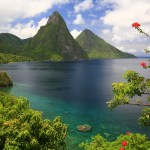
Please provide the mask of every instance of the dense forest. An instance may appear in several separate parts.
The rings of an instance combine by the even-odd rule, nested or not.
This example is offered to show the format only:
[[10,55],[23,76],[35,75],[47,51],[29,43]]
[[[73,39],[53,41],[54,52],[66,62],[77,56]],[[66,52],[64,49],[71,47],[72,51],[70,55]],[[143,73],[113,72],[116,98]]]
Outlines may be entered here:
[[31,61],[32,59],[28,57],[24,56],[20,56],[11,54],[8,54],[0,53],[0,63],[4,63],[15,62],[27,61]]

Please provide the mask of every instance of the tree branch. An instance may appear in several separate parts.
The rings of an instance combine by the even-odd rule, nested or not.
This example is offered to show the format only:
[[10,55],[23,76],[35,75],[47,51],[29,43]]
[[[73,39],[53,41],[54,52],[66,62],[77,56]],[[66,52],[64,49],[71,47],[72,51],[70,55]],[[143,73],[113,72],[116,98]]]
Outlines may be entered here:
[[127,103],[130,105],[134,105],[145,106],[150,106],[150,104],[142,103],[131,102]]
[[145,95],[150,95],[150,93],[141,92],[142,95],[147,94]]

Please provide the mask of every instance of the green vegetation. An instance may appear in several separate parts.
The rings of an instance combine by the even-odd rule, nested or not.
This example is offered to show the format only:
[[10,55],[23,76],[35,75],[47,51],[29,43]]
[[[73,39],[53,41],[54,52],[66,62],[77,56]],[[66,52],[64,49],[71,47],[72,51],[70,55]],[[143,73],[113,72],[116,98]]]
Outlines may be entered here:
[[23,45],[23,41],[18,37],[12,34],[6,33],[0,33],[0,51],[1,53],[10,54],[17,54],[17,55],[21,53],[21,50]]
[[[18,56],[23,56],[23,57],[11,59],[11,60],[24,61],[25,59],[30,60],[51,60],[55,61],[68,60],[81,60],[88,59],[88,57],[92,59],[95,58],[133,58],[136,56],[126,53],[124,53],[120,51],[111,45],[106,42],[102,39],[93,33],[89,30],[85,30],[78,36],[76,40],[72,37],[68,29],[64,20],[58,12],[54,12],[50,17],[46,25],[41,27],[38,32],[34,37],[26,39],[23,40],[16,36],[8,33],[0,33],[0,53],[17,55]],[[9,55],[6,55],[6,57],[5,58]]]
[[[139,99],[135,101],[134,101],[130,98],[132,98],[137,95],[137,96],[141,96],[145,94],[150,96],[150,79],[147,79],[142,76],[138,73],[134,71],[129,70],[124,73],[123,76],[127,81],[127,82],[112,83],[113,89],[114,95],[113,99],[108,102],[107,101],[108,107],[108,108],[113,109],[119,105],[126,104],[137,105],[144,106],[142,113],[139,119],[138,120],[140,125],[145,127],[148,129],[150,126],[150,105],[148,101],[149,101],[150,97],[148,97],[147,102]],[[87,141],[85,143],[80,143],[80,147],[85,150],[150,150],[150,140],[146,135],[138,134],[139,133],[134,134],[129,132],[126,133],[128,134],[118,136],[116,140],[111,142],[105,139],[100,135],[99,134],[94,137],[93,136],[91,142]]]
[[[65,22],[58,12],[54,12],[54,14],[50,17],[46,26],[42,26],[36,35],[32,38],[23,40],[11,34],[4,33],[0,35],[0,53],[0,63],[4,63],[17,61],[38,60],[52,60],[56,61],[65,60],[73,60],[88,59],[87,52],[90,58],[134,58],[135,56],[127,53],[123,53],[97,36],[87,29],[78,36],[77,40],[79,43],[77,43],[70,34]],[[66,150],[66,145],[65,140],[67,133],[67,126],[62,123],[60,117],[56,117],[54,120],[42,119],[42,113],[34,110],[30,108],[28,99],[21,97],[16,97],[7,93],[0,92],[0,149],[11,150],[34,150],[32,149],[41,150]],[[150,95],[150,79],[146,79],[142,76],[134,71],[128,71],[122,76],[128,81],[126,82],[113,83],[114,98],[107,103],[109,108],[113,109],[119,105],[126,104],[145,106],[139,119],[140,125],[147,128],[150,127],[150,104],[146,103],[141,100],[132,101],[131,99],[135,96],[142,96],[143,94]],[[145,135],[129,133],[129,132],[125,135],[121,135],[114,141],[110,142],[99,135],[94,136],[91,142],[80,143],[80,147],[86,150],[118,150],[116,149],[125,150],[150,150],[150,139]],[[6,72],[0,72],[0,87],[12,86],[13,84]],[[82,50],[86,50],[86,53]]]
[[38,32],[34,37],[22,40],[19,38],[11,34],[5,33],[1,33],[0,36],[0,52],[7,54],[13,54],[21,56],[26,56],[31,58],[34,60],[52,60],[56,61],[65,60],[79,60],[88,59],[88,57],[86,53],[74,39],[71,35],[68,29],[64,20],[60,15],[58,12],[54,12],[50,17],[46,25],[41,27]]
[[[108,102],[107,101],[108,108],[113,109],[120,105],[122,105],[126,104],[144,106],[140,117],[138,120],[140,125],[145,127],[148,129],[150,126],[150,102],[149,104],[150,98],[150,79],[145,77],[134,71],[130,70],[128,70],[123,74],[123,78],[127,81],[125,82],[114,83],[112,84],[114,96],[113,99]],[[80,147],[86,150],[137,150],[150,150],[150,139],[145,135],[137,134],[133,134],[129,132],[128,131],[126,135],[121,135],[114,141],[110,142],[103,138],[102,136],[98,135],[94,137],[93,137],[91,142],[82,143],[81,142]],[[132,27],[134,27],[140,31],[140,33],[144,33],[145,35],[150,36],[144,32],[139,28],[140,24],[136,22],[136,23],[132,24]],[[141,62],[141,66],[145,69],[150,68],[150,65],[146,66],[148,65],[144,62]],[[131,98],[139,96],[137,97],[143,98],[143,94],[147,96],[147,100],[145,99],[138,99],[134,100]],[[150,52],[148,51],[146,50],[146,52]]]
[[115,83],[112,84],[113,88],[114,95],[113,99],[108,102],[107,101],[108,107],[108,108],[113,109],[119,105],[126,104],[136,105],[145,106],[143,109],[141,116],[139,119],[139,121],[140,125],[146,127],[146,128],[150,127],[150,109],[149,96],[146,104],[146,101],[142,101],[141,99],[136,99],[138,100],[134,101],[130,98],[132,98],[137,95],[137,96],[148,95],[146,96],[150,95],[150,80],[149,78],[147,79],[143,77],[143,76],[138,73],[134,71],[128,70],[123,75],[123,76],[125,80],[126,78],[127,82],[123,82]]
[[4,87],[13,86],[13,84],[10,78],[6,72],[0,72],[0,87]]
[[60,117],[56,117],[55,119],[51,121],[47,119],[42,120],[42,113],[34,110],[29,107],[29,102],[26,98],[22,97],[16,97],[7,93],[0,92],[0,149],[11,150],[34,150],[32,149],[41,150],[64,150],[66,149],[65,138],[66,138],[67,126],[64,124],[62,124]]
[[29,39],[23,40],[22,40],[18,37],[12,34],[6,33],[0,33],[0,63],[16,62],[25,61],[29,61],[34,60],[32,59],[30,53],[28,56],[27,54],[24,50],[23,52],[23,48],[26,42],[27,44],[29,41]]
[[105,139],[102,136],[98,135],[94,136],[96,137],[92,137],[92,141],[90,142],[81,143],[80,146],[82,148],[85,150],[150,150],[150,139],[145,135],[129,133],[128,131],[127,135],[121,135],[114,141],[110,142]]
[[4,63],[15,62],[27,61],[31,61],[32,59],[28,57],[24,56],[20,56],[11,54],[8,54],[0,53],[0,63]]
[[135,58],[135,56],[131,54],[127,53],[125,53],[119,50],[113,46],[109,44],[102,39],[98,36],[94,34],[94,33],[87,29],[85,29],[76,39],[76,40],[80,45],[82,48],[83,49],[88,53],[89,58],[93,58],[91,59],[98,58]]
[[87,55],[86,54],[79,45],[73,38],[70,33],[67,27],[65,22],[58,12],[54,12],[50,17],[46,25],[41,27],[37,34],[25,45],[25,51],[33,51],[34,56],[41,60],[47,59],[54,60],[74,60],[87,59]]

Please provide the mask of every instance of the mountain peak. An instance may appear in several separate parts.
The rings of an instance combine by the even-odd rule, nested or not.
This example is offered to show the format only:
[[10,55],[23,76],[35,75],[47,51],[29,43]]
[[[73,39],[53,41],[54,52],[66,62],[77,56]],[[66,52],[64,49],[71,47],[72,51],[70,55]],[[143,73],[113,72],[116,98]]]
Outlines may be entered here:
[[49,18],[47,23],[50,24],[54,24],[62,22],[64,22],[64,20],[60,14],[58,13],[60,12],[54,11],[53,13]]
[[[103,39],[94,33],[90,30],[88,29],[84,29],[83,31],[76,39],[80,36],[80,37],[84,37],[91,39],[89,38],[93,39],[98,38],[104,41]],[[87,36],[88,37],[86,37],[86,36]]]
[[86,35],[94,37],[92,36],[98,36],[90,30],[89,29],[85,29],[81,34],[82,34],[82,33]]
[[88,33],[91,33],[93,31],[88,30],[90,29],[86,29],[82,32]]
[[33,50],[34,50],[36,56],[39,57],[40,55],[40,59],[53,60],[76,60],[87,59],[88,57],[86,53],[80,46],[73,38],[69,31],[65,22],[62,16],[56,11],[49,17],[49,19],[46,25],[39,29],[39,30],[35,36],[31,39],[31,42],[27,45],[26,49]]
[[105,41],[97,35],[88,29],[85,29],[76,39],[76,40],[82,48],[84,50],[88,53],[89,58],[93,59],[98,58],[134,58],[134,56],[130,54],[122,52],[110,44]]

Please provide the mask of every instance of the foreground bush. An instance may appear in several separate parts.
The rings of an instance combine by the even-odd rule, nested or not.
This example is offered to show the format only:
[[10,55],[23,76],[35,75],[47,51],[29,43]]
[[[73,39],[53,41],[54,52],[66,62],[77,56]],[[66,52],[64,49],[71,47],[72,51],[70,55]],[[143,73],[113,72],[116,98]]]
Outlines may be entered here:
[[18,98],[7,93],[0,92],[0,149],[11,150],[34,150],[32,149],[39,150],[62,150],[66,149],[65,139],[67,130],[67,127],[61,121],[60,117],[56,117],[53,121],[51,121],[47,119],[43,120],[42,117],[42,113],[34,110],[29,107],[29,102],[26,98],[22,97]]
[[96,135],[95,137],[92,137],[92,141],[90,142],[86,141],[88,142],[82,143],[81,142],[80,147],[85,150],[150,150],[150,140],[146,135],[142,135],[137,133],[138,134],[132,134],[134,133],[127,132],[127,134],[125,135],[121,135],[114,141],[110,142],[105,139],[100,135]]

